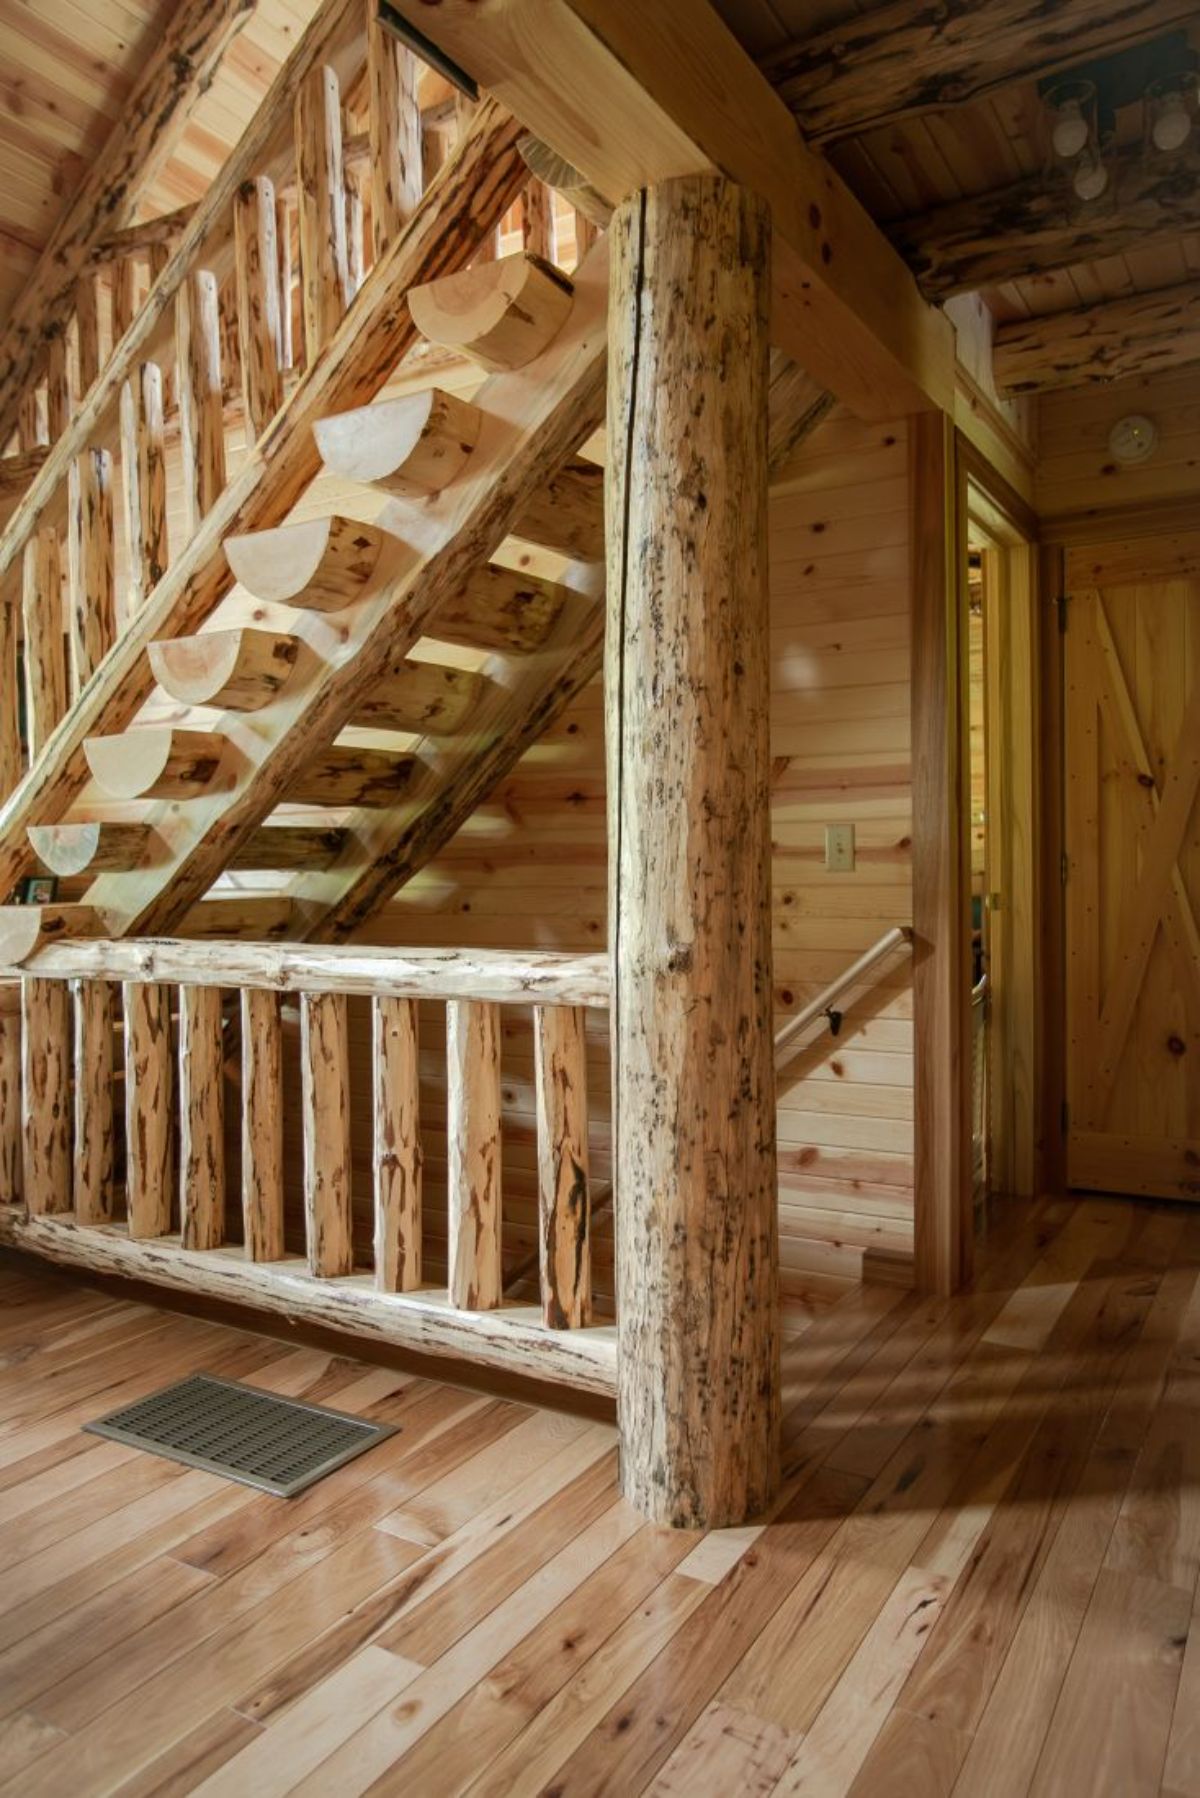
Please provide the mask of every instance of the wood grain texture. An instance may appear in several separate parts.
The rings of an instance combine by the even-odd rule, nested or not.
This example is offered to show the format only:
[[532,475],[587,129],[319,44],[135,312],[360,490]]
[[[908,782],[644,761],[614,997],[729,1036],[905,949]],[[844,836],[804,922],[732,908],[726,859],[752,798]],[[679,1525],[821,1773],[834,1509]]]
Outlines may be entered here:
[[282,1070],[282,1032],[279,994],[249,987],[241,991],[242,1094],[241,1132],[242,1200],[245,1253],[252,1262],[270,1262],[282,1259],[285,1248],[284,1132]]
[[235,256],[240,357],[248,442],[253,444],[282,405],[284,357],[279,246],[277,240],[277,203],[273,184],[267,176],[257,176],[242,184],[234,204]]
[[374,1250],[376,1286],[383,1292],[405,1292],[420,1287],[422,1276],[422,1152],[419,1116],[418,1009],[413,1000],[377,997],[372,1002],[372,1052],[374,1083]]
[[181,1243],[186,1250],[217,1248],[225,1238],[225,1157],[223,1135],[224,1098],[222,994],[219,988],[184,985],[178,989],[179,1016],[178,1033],[179,1078],[178,1091]]
[[336,71],[327,65],[316,68],[301,81],[296,91],[295,110],[300,268],[306,354],[310,363],[333,337],[351,299],[347,253],[340,95]]
[[[68,700],[67,639],[65,634],[60,550],[58,532],[50,527],[39,531],[25,547],[22,586],[22,612],[25,652],[25,687],[29,758],[34,759],[66,712]],[[0,776],[0,791],[9,792],[17,780]],[[6,672],[10,664],[6,658],[3,663]]]
[[21,1204],[23,1191],[22,1165],[23,1155],[22,1073],[22,995],[20,982],[10,979],[0,983],[0,1203],[16,1206]]
[[135,612],[145,603],[168,564],[167,510],[167,477],[164,414],[164,382],[162,370],[155,362],[141,363],[122,388],[120,403],[121,455],[130,609]]
[[129,1237],[136,1239],[162,1237],[172,1228],[175,1191],[175,1122],[173,1083],[171,988],[160,984],[127,983],[123,984],[126,1174],[126,1199]]
[[590,1197],[588,1174],[588,1121],[585,1013],[579,1008],[541,1007],[535,1009],[534,1026],[538,1156],[540,1282],[544,1322],[553,1329],[576,1328],[591,1322]]
[[30,1216],[50,1215],[71,1209],[71,1014],[69,989],[63,984],[30,977],[21,982],[21,1051],[22,1191]]
[[71,465],[69,477],[68,526],[70,601],[69,607],[73,698],[90,678],[113,645],[117,629],[112,471],[112,457],[105,449],[88,450]]
[[1155,374],[1200,360],[1200,282],[1191,282],[1042,318],[1016,321],[997,329],[994,352],[994,369],[997,388],[1002,397],[1111,382]]
[[455,1000],[447,1005],[447,1175],[450,1303],[465,1309],[484,1311],[496,1308],[502,1300],[501,1234],[500,1047],[499,1013],[495,1004]]
[[346,1000],[341,994],[304,992],[301,996],[301,1058],[305,1217],[309,1267],[313,1274],[327,1279],[353,1272],[351,1205],[352,1157],[350,1135],[350,1105]]
[[219,288],[216,273],[206,269],[194,269],[180,287],[176,302],[175,332],[179,388],[178,396],[187,535],[193,539],[225,487],[226,469]]
[[[771,998],[766,413],[770,228],[762,202],[718,178],[692,177],[664,183],[618,208],[608,234],[613,256],[608,419],[614,445],[607,488],[609,649],[605,667],[609,782],[610,940],[614,974],[613,1063],[623,1491],[652,1520],[690,1526],[740,1523],[770,1500],[778,1479],[778,1253]],[[681,494],[677,470],[683,455],[691,472]]]
[[421,114],[418,91],[418,69],[412,53],[373,13],[367,20],[368,121],[370,138],[371,223],[375,260],[382,256],[416,209],[422,190]]
[[114,1206],[115,1142],[114,1044],[115,1000],[114,988],[106,981],[82,981],[71,982],[74,1075],[73,1200],[75,1216],[79,1224],[102,1224],[112,1220]]

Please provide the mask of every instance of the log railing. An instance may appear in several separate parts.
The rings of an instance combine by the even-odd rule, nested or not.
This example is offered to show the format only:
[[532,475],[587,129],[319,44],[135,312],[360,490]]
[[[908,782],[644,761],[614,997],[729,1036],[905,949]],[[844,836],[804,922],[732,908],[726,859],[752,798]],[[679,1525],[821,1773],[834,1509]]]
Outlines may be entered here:
[[[275,484],[289,487],[270,524],[281,521],[313,475],[284,483],[276,427],[289,396],[330,345],[354,297],[394,250],[460,137],[470,132],[474,111],[379,23],[376,0],[325,0],[202,202],[121,231],[99,246],[79,285],[67,331],[53,338],[20,409],[20,427],[0,457],[0,535],[0,808],[107,656],[171,571],[182,580],[189,553],[212,535],[226,490],[245,476],[240,437],[252,456],[270,435]],[[495,251],[501,221],[521,191],[519,179],[497,178],[495,215],[469,235],[458,217],[446,219],[446,270]],[[222,595],[188,568],[187,587],[199,595],[188,623],[192,630]],[[385,363],[353,392],[360,402],[384,385],[395,366]],[[548,245],[549,198],[538,214],[539,245]]]
[[[6,1121],[0,1163],[0,1240],[78,1267],[136,1276],[175,1287],[603,1393],[615,1390],[615,1332],[592,1325],[585,1013],[608,1008],[609,978],[606,957],[439,950],[418,952],[226,942],[68,940],[42,951],[20,980],[20,1096],[14,1091],[15,985],[0,987],[0,1095]],[[508,1006],[532,1007],[535,1040],[540,1304],[515,1306],[502,1298],[501,1012]],[[418,1046],[423,1001],[444,1014],[446,1111],[445,1278],[436,1287],[428,1278]],[[349,999],[368,997],[370,1081],[352,1082]],[[285,1118],[299,1090],[300,1170],[288,1180]],[[240,1043],[240,1068],[227,1066],[226,1039]],[[427,1008],[424,1026],[441,1035]]]

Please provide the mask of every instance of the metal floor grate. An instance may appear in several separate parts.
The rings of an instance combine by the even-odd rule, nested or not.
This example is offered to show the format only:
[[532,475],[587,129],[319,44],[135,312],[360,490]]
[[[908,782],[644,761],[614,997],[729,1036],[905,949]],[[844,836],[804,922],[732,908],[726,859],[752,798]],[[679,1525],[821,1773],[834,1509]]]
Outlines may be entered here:
[[195,1375],[85,1426],[85,1430],[281,1496],[291,1497],[394,1432],[392,1427],[207,1375]]

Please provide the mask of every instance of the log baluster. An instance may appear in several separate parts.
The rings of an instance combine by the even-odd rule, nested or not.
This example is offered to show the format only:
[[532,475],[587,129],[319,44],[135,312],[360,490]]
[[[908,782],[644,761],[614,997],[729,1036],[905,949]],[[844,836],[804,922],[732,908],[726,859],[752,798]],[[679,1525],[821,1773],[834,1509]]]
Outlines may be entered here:
[[99,1225],[111,1222],[113,1211],[114,1153],[113,1062],[114,1022],[114,992],[110,983],[100,980],[77,980],[70,982],[74,1019],[74,1211],[79,1224]]
[[447,1049],[449,1297],[453,1305],[472,1310],[493,1309],[501,1303],[501,1119],[499,1007],[491,1003],[455,1000],[447,1004]]
[[310,363],[335,333],[350,300],[348,265],[340,99],[337,75],[331,67],[315,68],[297,87],[295,121],[300,258],[306,359]]
[[272,991],[246,988],[241,993],[242,1076],[242,1196],[245,1252],[249,1260],[267,1262],[282,1259],[284,1251],[282,1036],[279,994]]
[[554,261],[554,226],[552,194],[543,182],[531,180],[523,191],[521,199],[523,244],[526,251],[550,262]]
[[66,430],[77,407],[78,397],[77,357],[73,357],[65,329],[59,329],[50,338],[47,349],[47,417],[50,441],[55,443]]
[[590,1217],[585,1013],[578,1007],[534,1007],[534,1027],[539,1217],[540,1284],[543,1318],[548,1327],[561,1329],[582,1327],[591,1321]]
[[119,342],[129,327],[137,310],[137,290],[138,266],[135,257],[128,255],[118,259],[113,267],[111,279],[112,313],[112,333],[114,346]]
[[210,270],[196,270],[182,283],[176,298],[177,371],[185,506],[188,533],[193,535],[218,498],[225,484],[224,410],[221,367],[221,325],[218,281]]
[[22,1130],[21,1027],[22,991],[19,980],[0,981],[0,1204],[13,1205],[21,1202],[23,1185],[22,1178]]
[[272,183],[264,176],[243,183],[235,202],[235,237],[240,355],[248,443],[252,446],[280,407],[283,399],[283,313],[280,290],[280,247],[277,241],[277,205]]
[[78,398],[84,399],[99,375],[101,363],[98,286],[95,271],[81,275],[75,290],[75,313],[77,333]]
[[18,657],[19,638],[17,605],[15,599],[0,595],[0,805],[6,800],[21,780],[23,769],[23,757],[19,698]]
[[121,451],[128,564],[128,592],[131,612],[141,608],[166,570],[168,561],[166,464],[164,432],[164,395],[162,370],[154,363],[143,363],[122,389],[120,408]]
[[129,1236],[136,1238],[155,1238],[171,1230],[174,1185],[172,1107],[171,989],[164,985],[126,981],[123,986],[125,1040],[126,1183]]
[[30,1215],[47,1215],[71,1211],[70,994],[65,982],[29,976],[22,980],[22,1080],[23,1192]]
[[418,72],[413,54],[380,22],[375,5],[368,6],[367,30],[368,116],[370,149],[371,219],[374,256],[377,262],[413,214],[422,194],[422,132],[417,90]]
[[302,1117],[304,1148],[304,1190],[308,1261],[311,1272],[320,1277],[344,1276],[353,1272],[348,1034],[348,1006],[344,994],[301,994]]
[[382,1291],[401,1292],[417,1289],[422,1278],[422,1153],[419,1128],[419,1090],[417,1006],[413,1000],[380,996],[373,999],[374,1155],[374,1249],[376,1286]]
[[25,650],[26,714],[29,758],[32,762],[67,710],[67,657],[63,613],[60,548],[57,530],[53,526],[40,528],[24,547],[22,597]]
[[185,1250],[218,1248],[224,1239],[225,1209],[225,1177],[223,1131],[223,1057],[221,988],[185,985],[179,988],[179,1112],[181,1240]]
[[77,696],[116,639],[116,622],[112,476],[112,457],[106,449],[89,449],[72,462],[68,484],[68,531],[71,653],[73,694]]
[[293,209],[290,203],[282,198],[276,201],[276,234],[280,312],[280,359],[282,368],[291,369],[296,363],[293,324],[294,289],[293,220]]

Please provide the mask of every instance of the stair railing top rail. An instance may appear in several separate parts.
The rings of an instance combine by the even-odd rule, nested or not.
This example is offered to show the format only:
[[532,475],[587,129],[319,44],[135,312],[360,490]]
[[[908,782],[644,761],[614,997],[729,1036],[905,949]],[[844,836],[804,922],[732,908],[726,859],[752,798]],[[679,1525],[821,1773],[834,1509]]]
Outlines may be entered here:
[[21,950],[8,944],[0,928],[0,974],[58,980],[102,980],[135,984],[179,984],[197,987],[479,1001],[501,1004],[559,1005],[606,1011],[610,1004],[611,979],[607,955],[455,948],[414,949],[366,946],[183,938],[70,938],[44,944],[26,961],[9,959]]
[[836,1001],[890,955],[913,945],[913,929],[906,925],[897,925],[888,930],[783,1026],[775,1036],[775,1063],[777,1070],[787,1063],[807,1030],[820,1018],[827,1017],[835,1033],[841,1017],[836,1010]]

